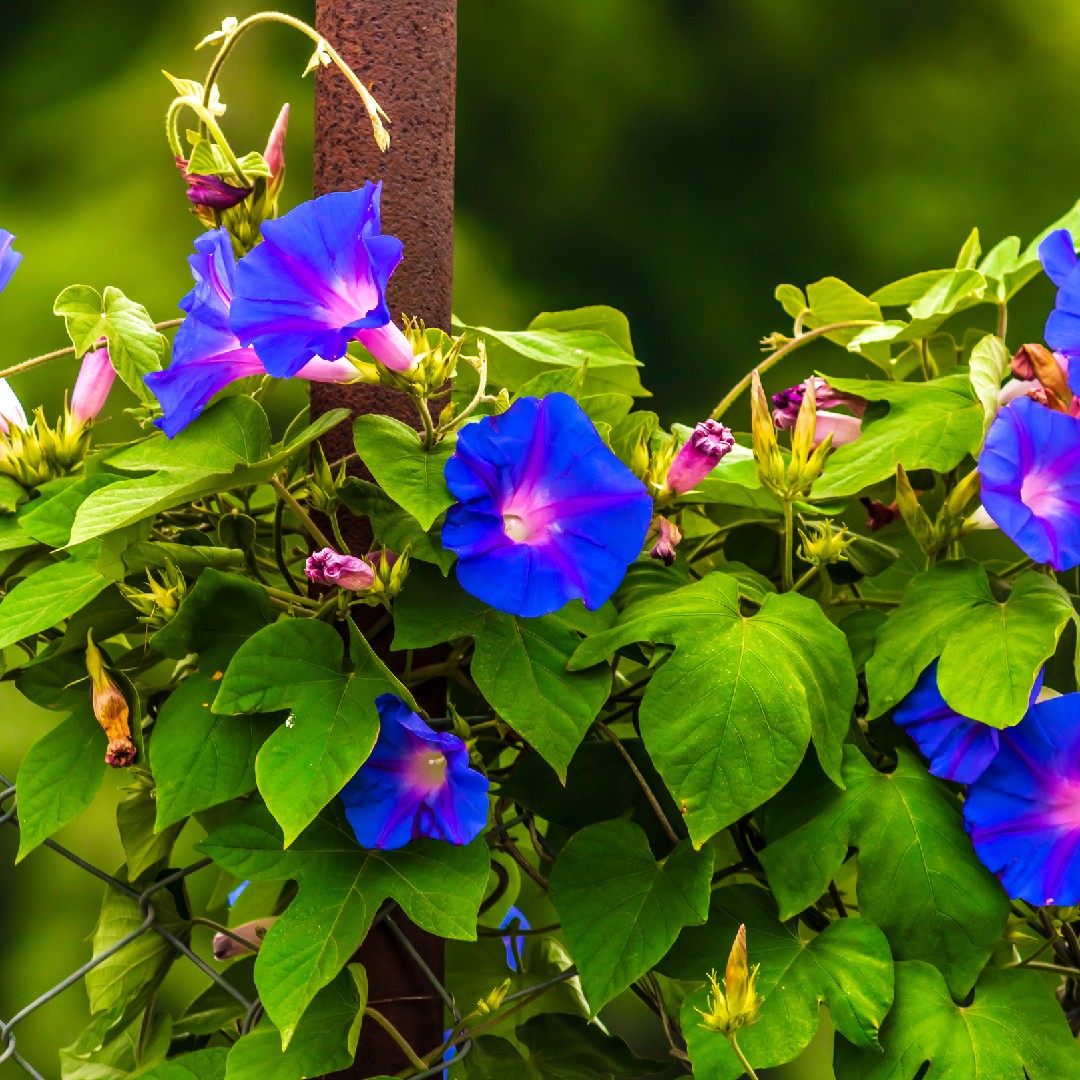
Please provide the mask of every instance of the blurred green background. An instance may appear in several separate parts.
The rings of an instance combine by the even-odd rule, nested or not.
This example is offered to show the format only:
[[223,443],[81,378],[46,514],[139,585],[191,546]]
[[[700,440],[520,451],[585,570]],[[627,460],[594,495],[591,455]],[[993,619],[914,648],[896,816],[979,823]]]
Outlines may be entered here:
[[[950,264],[969,229],[978,224],[986,247],[1013,231],[1027,240],[1080,196],[1080,6],[1069,0],[690,0],[460,0],[456,311],[467,321],[518,327],[539,310],[608,302],[628,312],[647,381],[666,420],[695,421],[756,358],[760,337],[787,324],[771,297],[774,285],[836,274],[865,291],[910,272]],[[163,136],[162,117],[171,92],[159,70],[201,79],[209,58],[190,47],[228,15],[245,16],[258,5],[210,0],[43,0],[4,7],[0,32],[0,225],[16,233],[26,259],[0,303],[0,367],[64,345],[63,325],[51,314],[52,299],[68,283],[115,284],[166,320],[190,283],[184,259],[197,232]],[[45,851],[13,870],[14,831],[0,829],[0,1017],[7,1016],[83,962],[100,895],[88,878]],[[311,84],[298,78],[310,50],[283,28],[246,39],[225,73],[226,125],[238,149],[260,148],[282,100],[292,101],[287,202],[310,195]],[[85,996],[76,987],[18,1029],[20,1049],[47,1070],[81,1026]],[[13,776],[27,747],[48,729],[50,718],[19,704],[6,685],[0,689],[0,772]],[[118,784],[107,785],[96,805],[60,838],[105,868],[121,862],[111,823]],[[76,369],[73,361],[13,381],[24,402],[56,408]],[[1011,314],[1010,327],[1020,337],[1038,337],[1051,290],[1040,282]],[[282,8],[311,19],[313,3],[292,2]],[[775,373],[776,388],[798,378],[794,365]],[[812,1063],[801,1074],[818,1080],[828,1067]],[[0,1064],[2,1080],[22,1075]]]

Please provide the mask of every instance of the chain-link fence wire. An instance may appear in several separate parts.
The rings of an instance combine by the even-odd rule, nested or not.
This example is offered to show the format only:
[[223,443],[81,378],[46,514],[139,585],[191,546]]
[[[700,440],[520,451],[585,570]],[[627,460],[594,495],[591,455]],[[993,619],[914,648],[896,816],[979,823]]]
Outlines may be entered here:
[[[251,1032],[264,1013],[258,997],[250,1000],[158,920],[153,901],[154,895],[212,864],[208,857],[172,873],[140,892],[83,859],[54,840],[44,840],[44,846],[135,903],[143,917],[141,924],[23,1007],[7,1020],[0,1018],[0,1064],[11,1060],[35,1080],[48,1080],[17,1049],[16,1026],[81,980],[89,973],[133,941],[148,933],[155,933],[200,970],[216,985],[235,999],[246,1011],[240,1026],[240,1035]],[[448,1009],[456,1026],[462,1018],[452,996],[408,940],[391,916],[397,905],[390,905],[381,911],[376,921],[385,923]],[[12,781],[0,772],[0,827],[6,825],[18,828],[16,788]],[[411,1080],[426,1080],[444,1073],[451,1062],[445,1061],[412,1076]],[[457,1047],[453,1062],[457,1062],[469,1052],[472,1043],[469,1039]]]

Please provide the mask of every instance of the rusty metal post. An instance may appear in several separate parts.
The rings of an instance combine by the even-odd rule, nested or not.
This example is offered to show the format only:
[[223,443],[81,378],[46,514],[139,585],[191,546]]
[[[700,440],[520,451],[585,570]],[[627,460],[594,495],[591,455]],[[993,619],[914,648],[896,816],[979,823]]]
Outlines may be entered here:
[[[389,284],[388,299],[391,312],[422,317],[428,325],[449,329],[452,283],[454,152],[454,103],[456,72],[456,0],[317,0],[317,27],[369,85],[390,117],[391,148],[383,155],[375,146],[361,100],[333,68],[320,71],[316,83],[315,194],[359,188],[365,180],[383,180],[382,230],[403,240],[404,260]],[[444,1008],[427,979],[384,925],[372,930],[357,956],[368,971],[372,1002],[422,1055],[439,1044],[443,1035]],[[382,412],[416,426],[417,419],[407,397],[383,388],[311,384],[312,417],[337,407],[347,406],[356,414]],[[403,1053],[375,1024],[366,1023],[356,1064],[344,1075],[353,1078],[396,1074],[408,1065]],[[409,939],[436,976],[444,977],[443,941],[422,932],[399,916]],[[341,425],[323,441],[328,460],[336,460],[352,451],[350,425]],[[345,533],[353,551],[365,551],[372,543],[365,519],[351,519],[352,533]]]

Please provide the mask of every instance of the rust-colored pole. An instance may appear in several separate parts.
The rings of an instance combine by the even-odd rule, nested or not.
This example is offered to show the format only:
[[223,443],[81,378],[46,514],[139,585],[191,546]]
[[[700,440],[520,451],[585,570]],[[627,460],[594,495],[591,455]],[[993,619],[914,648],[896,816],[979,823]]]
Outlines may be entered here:
[[[356,93],[334,68],[321,70],[316,83],[315,194],[354,189],[369,180],[383,180],[382,230],[403,240],[404,260],[389,283],[388,301],[395,318],[402,312],[448,330],[451,310],[453,237],[454,103],[456,73],[456,0],[316,0],[317,27],[366,82],[390,117],[391,149],[381,154],[372,138],[369,120]],[[413,959],[384,925],[373,928],[357,957],[367,969],[371,1002],[421,1055],[438,1045],[443,1036],[444,1006]],[[417,415],[406,397],[384,388],[311,384],[312,416],[345,405],[356,415],[373,412],[392,415],[416,427]],[[370,1022],[364,1024],[357,1061],[344,1076],[355,1078],[397,1074],[409,1066],[404,1055],[382,1029]],[[443,941],[416,929],[398,912],[396,917],[412,945],[438,979],[444,978]],[[323,443],[329,461],[337,460],[352,450],[350,425],[339,425]],[[353,552],[367,551],[372,539],[364,519],[350,519],[346,537]],[[424,706],[442,711],[440,704],[424,702]]]

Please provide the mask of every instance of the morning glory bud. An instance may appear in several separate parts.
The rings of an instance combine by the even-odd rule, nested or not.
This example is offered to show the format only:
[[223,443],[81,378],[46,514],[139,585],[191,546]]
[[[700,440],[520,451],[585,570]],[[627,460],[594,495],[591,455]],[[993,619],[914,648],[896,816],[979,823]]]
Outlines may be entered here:
[[129,722],[129,708],[123,693],[106,673],[103,656],[93,641],[92,632],[87,633],[86,668],[92,682],[92,703],[94,714],[109,739],[105,757],[106,763],[114,768],[124,768],[133,764],[137,755],[137,748],[132,740]]
[[115,370],[112,364],[107,346],[86,352],[72,394],[70,409],[73,422],[77,425],[83,425],[96,418],[102,409],[115,379]]
[[369,590],[375,584],[376,575],[372,566],[365,559],[346,554],[340,554],[328,547],[311,554],[306,563],[305,572],[309,580],[313,583],[339,587],[360,592]]
[[661,560],[667,566],[671,566],[675,560],[675,549],[682,538],[682,532],[676,524],[661,516],[657,516],[650,527],[650,533],[646,540],[646,544],[655,535],[656,539],[650,548],[649,556]]
[[735,441],[732,432],[722,424],[712,419],[708,419],[697,425],[687,441],[680,449],[669,469],[666,482],[669,489],[677,494],[683,494],[695,488],[734,447]]
[[188,172],[189,162],[181,157],[175,157],[176,166],[183,176],[187,187],[186,197],[196,207],[205,207],[212,210],[221,211],[236,206],[252,193],[253,188],[249,186],[237,186],[228,183],[218,176]]
[[752,971],[748,966],[745,925],[740,925],[725,969],[724,988],[720,987],[715,971],[708,974],[711,987],[706,1010],[697,1010],[703,1019],[702,1026],[732,1039],[739,1029],[755,1022],[763,999],[756,994],[755,982],[759,966],[755,965]]
[[270,134],[263,156],[272,178],[269,187],[269,193],[271,197],[275,196],[283,181],[285,161],[284,156],[284,150],[290,110],[290,106],[287,102],[281,109]]
[[215,934],[212,944],[214,958],[219,961],[257,952],[270,928],[277,920],[278,916],[271,916],[242,924],[230,930],[232,936],[219,932]]
[[[866,400],[858,396],[835,390],[822,377],[814,377],[774,395],[772,399],[774,424],[778,430],[794,430],[807,395],[813,396],[816,414],[811,443],[813,449],[817,447],[832,434],[832,447],[840,447],[856,440],[861,433],[861,419],[867,404]],[[847,407],[853,415],[828,411],[836,407]]]
[[28,420],[20,401],[6,379],[0,379],[0,433],[7,435],[11,427],[22,428],[28,428]]

